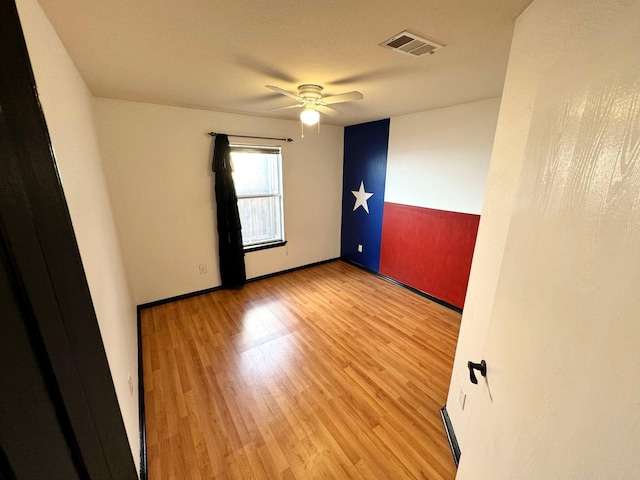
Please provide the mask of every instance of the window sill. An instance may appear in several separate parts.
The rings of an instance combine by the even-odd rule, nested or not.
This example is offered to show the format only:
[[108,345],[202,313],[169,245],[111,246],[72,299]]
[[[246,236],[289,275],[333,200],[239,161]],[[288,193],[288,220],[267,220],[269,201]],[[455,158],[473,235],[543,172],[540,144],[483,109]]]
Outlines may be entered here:
[[255,245],[244,247],[244,253],[248,253],[256,251],[268,249],[284,246],[285,246],[287,242],[286,240],[284,241],[278,241],[270,243]]

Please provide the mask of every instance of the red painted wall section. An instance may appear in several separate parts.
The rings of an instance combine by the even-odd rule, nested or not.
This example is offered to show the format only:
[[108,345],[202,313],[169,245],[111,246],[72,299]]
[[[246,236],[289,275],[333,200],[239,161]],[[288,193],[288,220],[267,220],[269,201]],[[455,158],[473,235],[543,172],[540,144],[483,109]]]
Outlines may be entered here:
[[391,203],[384,203],[380,264],[380,273],[460,308],[463,308],[480,217],[477,215],[431,209]]

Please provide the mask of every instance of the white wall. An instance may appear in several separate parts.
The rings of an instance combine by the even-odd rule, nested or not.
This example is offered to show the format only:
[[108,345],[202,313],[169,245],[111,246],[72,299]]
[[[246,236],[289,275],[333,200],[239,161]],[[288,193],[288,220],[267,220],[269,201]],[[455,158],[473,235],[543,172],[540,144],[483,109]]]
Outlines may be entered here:
[[[282,145],[283,166],[285,235],[288,243],[283,247],[248,253],[245,257],[248,279],[340,256],[340,237],[343,128],[323,125],[320,134],[307,130],[304,140],[300,138],[300,122],[99,98],[95,102],[97,115],[97,127],[104,164],[126,262],[126,266],[136,303],[142,304],[221,285],[217,257],[217,237],[211,161],[213,141],[205,132],[213,131],[234,134],[293,138],[295,142],[252,141]],[[205,264],[208,272],[201,276],[198,267]],[[253,142],[231,137],[231,141]]]
[[[476,387],[469,383],[466,362],[470,360],[479,361],[485,353],[484,349],[498,284],[507,234],[516,202],[516,190],[528,140],[533,109],[540,86],[548,71],[573,50],[582,52],[592,44],[591,35],[616,18],[630,1],[608,1],[536,0],[517,21],[502,100],[488,183],[457,350],[447,406],[452,422],[463,452],[463,460],[475,457],[487,471],[493,470],[490,463],[497,465],[501,455],[522,467],[527,463],[539,467],[547,462],[557,468],[555,476],[537,476],[528,468],[529,474],[513,473],[507,477],[497,469],[490,475],[461,468],[460,478],[605,478],[575,475],[581,470],[574,465],[567,469],[552,461],[541,451],[530,456],[516,449],[516,441],[525,433],[512,431],[497,439],[490,436],[485,429],[483,437],[470,438],[468,434],[469,414],[480,400],[486,401],[490,393],[482,383]],[[531,408],[513,398],[502,400],[513,404],[517,417],[535,426],[545,414],[545,400]],[[510,337],[504,338],[505,342],[515,341],[510,350],[514,354],[533,348],[537,351],[551,349],[548,335],[540,344],[532,345],[533,336],[525,335],[529,342],[519,343]],[[569,312],[562,315],[551,329],[579,332],[582,320]],[[560,432],[542,440],[564,454],[576,446],[569,443],[559,444]],[[608,419],[588,417],[571,419],[562,429],[579,429],[583,421],[594,421],[606,426]],[[498,443],[506,448],[502,453],[478,460],[483,451],[482,442],[491,448]],[[560,286],[558,293],[566,296],[580,295],[570,283]],[[540,364],[532,363],[529,374],[544,378],[547,372]],[[570,407],[576,401],[565,389],[560,388],[561,401]],[[465,411],[458,404],[458,395],[461,385],[468,394]],[[522,315],[516,314],[511,319],[515,328]],[[581,440],[599,440],[588,433]],[[617,345],[610,345],[608,355],[614,354]],[[527,371],[520,373],[523,382],[527,381]],[[613,416],[618,408],[611,403]],[[595,72],[600,65],[594,65]]]
[[390,127],[385,194],[385,201],[395,203],[448,211],[480,215],[486,187],[486,182],[500,103],[500,98],[491,99],[390,118]]
[[[41,8],[35,0],[17,0],[17,4],[41,103],[43,108],[68,206],[108,360],[133,457],[139,469],[139,436],[138,422],[136,309],[128,288],[95,133],[92,106],[93,98]],[[127,374],[132,376],[134,391],[130,395]]]

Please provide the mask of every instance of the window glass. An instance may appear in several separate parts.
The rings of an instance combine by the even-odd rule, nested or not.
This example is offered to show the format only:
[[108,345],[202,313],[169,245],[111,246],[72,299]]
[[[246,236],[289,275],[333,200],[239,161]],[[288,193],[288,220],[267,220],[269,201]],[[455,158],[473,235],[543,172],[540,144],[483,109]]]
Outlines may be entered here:
[[279,172],[278,165],[279,155],[242,152],[234,152],[232,155],[234,171],[233,175],[236,188],[236,192],[238,196],[251,195],[260,195],[277,194],[279,189]]
[[283,209],[281,165],[282,161],[280,147],[269,147],[238,145],[231,145],[231,152],[233,167],[233,175],[238,201],[238,207],[241,221],[243,242],[244,246],[250,248],[284,241]]

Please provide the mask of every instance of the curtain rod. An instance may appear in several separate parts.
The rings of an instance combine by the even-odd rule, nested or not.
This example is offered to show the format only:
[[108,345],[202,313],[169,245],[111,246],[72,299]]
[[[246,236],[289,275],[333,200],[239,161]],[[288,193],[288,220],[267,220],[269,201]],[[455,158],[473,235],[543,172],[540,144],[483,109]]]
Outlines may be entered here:
[[[293,142],[293,138],[285,138],[263,137],[257,136],[235,135],[231,135],[229,134],[228,136],[244,138],[260,139],[271,140],[277,140],[289,142]],[[218,134],[215,132],[209,132],[208,135],[212,137],[216,136]]]

